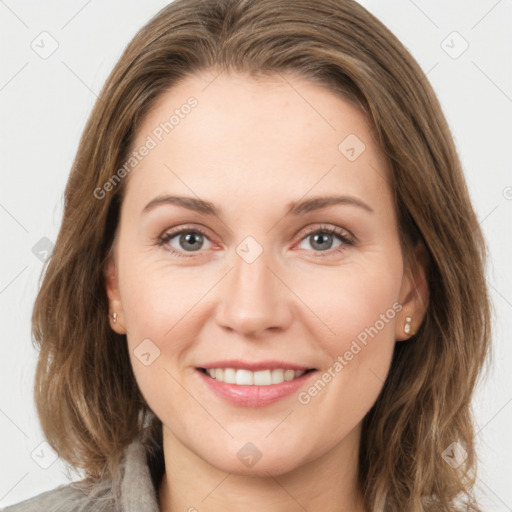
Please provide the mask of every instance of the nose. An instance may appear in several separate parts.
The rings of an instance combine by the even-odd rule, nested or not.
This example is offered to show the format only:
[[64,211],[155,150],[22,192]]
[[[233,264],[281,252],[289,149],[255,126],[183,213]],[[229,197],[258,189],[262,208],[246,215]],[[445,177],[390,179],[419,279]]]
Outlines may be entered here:
[[260,256],[251,262],[235,253],[233,259],[233,266],[225,278],[221,292],[223,296],[217,309],[217,322],[222,328],[236,332],[244,337],[257,338],[264,337],[267,331],[276,331],[286,329],[293,319],[293,306],[290,301],[293,295],[278,274],[277,266],[271,262],[267,256],[267,252],[263,251]]

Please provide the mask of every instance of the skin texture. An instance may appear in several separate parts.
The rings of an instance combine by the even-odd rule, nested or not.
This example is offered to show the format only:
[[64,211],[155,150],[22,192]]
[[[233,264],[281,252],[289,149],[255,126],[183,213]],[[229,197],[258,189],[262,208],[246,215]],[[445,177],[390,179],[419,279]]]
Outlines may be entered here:
[[[390,171],[365,117],[357,108],[326,89],[298,77],[280,75],[258,80],[242,75],[209,73],[192,75],[165,93],[139,126],[133,147],[139,148],[156,127],[193,95],[199,102],[129,174],[113,256],[106,269],[110,311],[119,314],[112,328],[127,337],[133,370],[145,399],[164,425],[165,475],[158,490],[161,510],[220,510],[300,511],[363,511],[357,480],[357,460],[362,420],[380,393],[389,370],[395,342],[409,338],[404,332],[405,316],[412,316],[412,331],[418,330],[429,298],[421,263],[406,267],[400,247],[397,220],[388,183]],[[194,368],[218,359],[283,360],[319,369],[307,388],[341,357],[360,333],[371,326],[398,302],[402,307],[333,378],[308,404],[301,404],[295,393],[273,404],[257,408],[231,405],[209,391]],[[342,193],[357,197],[373,208],[374,213],[350,204],[335,205],[297,216],[285,215],[289,202]],[[160,194],[176,194],[210,201],[223,211],[219,217],[193,212],[175,205],[161,205],[142,215],[144,206]],[[159,247],[157,237],[177,227],[204,228],[206,235],[190,245],[178,235]],[[349,134],[355,134],[365,145],[364,151],[352,162],[337,147]],[[248,235],[263,249],[261,255],[249,264],[236,250]],[[143,365],[134,352],[145,338],[161,352],[149,366]],[[251,469],[242,463],[236,453],[249,441],[261,452],[261,458]],[[323,227],[337,227],[356,242],[350,246],[333,235],[315,245],[315,233]],[[173,255],[168,249],[179,251],[184,257]]]

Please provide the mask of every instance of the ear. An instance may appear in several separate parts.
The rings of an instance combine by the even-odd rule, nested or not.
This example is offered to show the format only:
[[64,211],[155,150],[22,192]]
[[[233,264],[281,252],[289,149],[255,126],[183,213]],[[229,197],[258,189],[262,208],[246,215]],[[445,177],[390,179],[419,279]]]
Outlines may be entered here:
[[[104,267],[104,274],[109,307],[109,321],[113,330],[119,334],[126,334],[124,314],[122,306],[121,298],[118,283],[117,271],[113,255],[110,255]],[[112,313],[117,313],[116,322],[113,322]]]
[[[428,259],[427,252],[422,242],[419,242],[414,251],[413,257],[413,261],[406,265],[406,269],[403,278],[399,301],[403,308],[397,316],[395,339],[399,341],[407,340],[417,332],[423,320],[428,306],[429,298],[429,292],[426,272]],[[410,328],[410,332],[406,333],[404,329],[406,321],[406,317],[411,317]]]

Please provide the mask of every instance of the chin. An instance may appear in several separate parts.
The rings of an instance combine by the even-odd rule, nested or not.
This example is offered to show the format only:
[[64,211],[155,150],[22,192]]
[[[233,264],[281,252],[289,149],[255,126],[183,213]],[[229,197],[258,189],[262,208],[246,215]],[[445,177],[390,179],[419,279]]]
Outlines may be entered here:
[[283,454],[274,454],[265,456],[264,452],[261,458],[251,467],[238,459],[238,457],[222,458],[219,460],[208,460],[207,462],[222,471],[236,475],[243,476],[255,476],[262,477],[275,476],[291,472],[300,466],[300,462],[295,456]]
[[245,437],[241,442],[240,438],[232,439],[226,445],[220,446],[215,450],[210,449],[203,452],[209,455],[203,458],[206,462],[222,471],[238,475],[264,476],[284,474],[294,470],[304,463],[305,455],[298,452],[299,447],[304,448],[304,443],[298,441],[296,446],[283,446],[284,441],[277,438],[271,441],[262,439],[249,442],[250,437]]

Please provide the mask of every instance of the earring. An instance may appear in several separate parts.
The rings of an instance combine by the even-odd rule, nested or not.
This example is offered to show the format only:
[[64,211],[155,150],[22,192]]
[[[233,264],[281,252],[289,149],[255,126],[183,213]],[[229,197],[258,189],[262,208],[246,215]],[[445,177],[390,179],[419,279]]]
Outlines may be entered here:
[[113,313],[112,314],[112,318],[114,323],[118,322],[117,321],[117,313],[115,312]]
[[410,334],[411,332],[411,325],[412,317],[408,316],[407,316],[405,320],[404,332],[407,334]]

